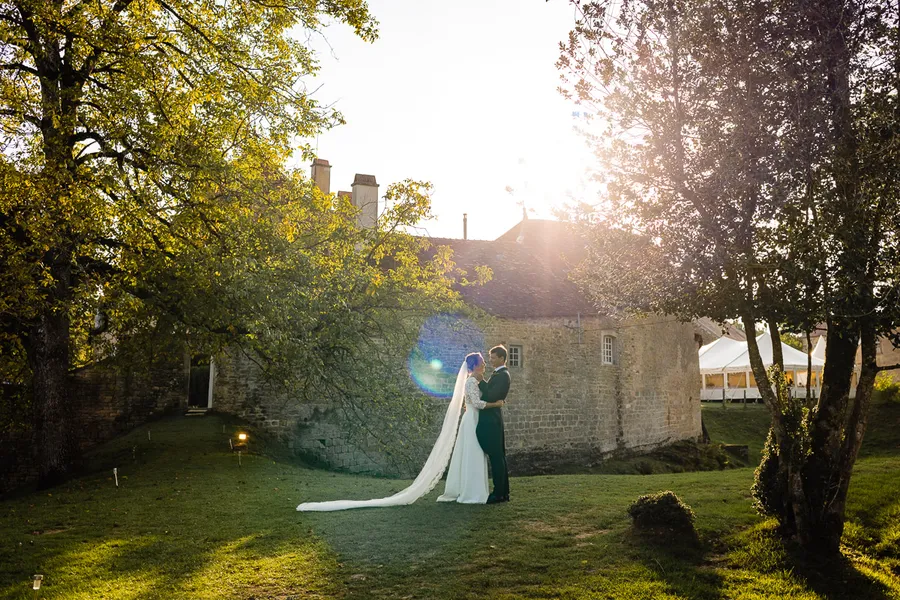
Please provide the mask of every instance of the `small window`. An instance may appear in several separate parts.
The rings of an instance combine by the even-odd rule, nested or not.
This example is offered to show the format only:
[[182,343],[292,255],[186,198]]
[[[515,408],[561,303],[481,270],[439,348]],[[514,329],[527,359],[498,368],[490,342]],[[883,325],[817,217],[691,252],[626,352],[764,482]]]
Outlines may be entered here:
[[724,374],[720,373],[711,373],[704,376],[705,389],[720,389],[724,388]]
[[611,335],[604,335],[602,338],[602,364],[607,365],[614,365],[616,355],[615,350],[615,336]]
[[737,372],[735,373],[728,373],[728,388],[747,388],[747,378],[745,372]]
[[508,366],[513,367],[521,367],[523,362],[523,355],[521,346],[509,346]]

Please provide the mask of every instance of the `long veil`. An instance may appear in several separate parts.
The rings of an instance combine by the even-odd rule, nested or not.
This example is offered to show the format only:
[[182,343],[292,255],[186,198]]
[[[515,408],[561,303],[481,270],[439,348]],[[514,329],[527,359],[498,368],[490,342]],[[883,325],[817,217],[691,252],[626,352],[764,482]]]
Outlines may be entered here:
[[439,436],[423,467],[412,484],[403,490],[389,497],[369,500],[342,500],[302,503],[297,507],[297,511],[336,511],[356,508],[397,506],[411,504],[431,491],[440,480],[450,460],[455,443],[459,424],[459,417],[463,403],[467,370],[465,361],[461,367],[457,377],[452,398],[447,409]]

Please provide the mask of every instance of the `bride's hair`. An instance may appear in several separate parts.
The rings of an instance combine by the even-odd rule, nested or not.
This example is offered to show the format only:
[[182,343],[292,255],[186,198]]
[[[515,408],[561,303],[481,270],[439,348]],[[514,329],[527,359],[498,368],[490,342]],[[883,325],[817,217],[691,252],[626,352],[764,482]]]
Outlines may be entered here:
[[465,361],[467,366],[467,370],[471,372],[480,365],[484,363],[484,359],[480,352],[469,353],[465,358]]

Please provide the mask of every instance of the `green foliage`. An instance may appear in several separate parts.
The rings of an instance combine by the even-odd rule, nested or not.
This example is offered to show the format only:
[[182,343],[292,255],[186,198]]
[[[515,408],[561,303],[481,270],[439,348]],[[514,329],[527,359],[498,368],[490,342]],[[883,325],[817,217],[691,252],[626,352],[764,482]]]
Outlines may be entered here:
[[[208,323],[226,301],[246,300],[246,289],[223,292],[235,277],[242,283],[290,263],[270,264],[268,260],[298,227],[309,232],[308,240],[295,234],[297,250],[309,242],[346,237],[337,219],[326,214],[329,200],[317,196],[298,177],[282,172],[282,164],[301,139],[342,120],[340,115],[322,107],[301,90],[299,79],[314,74],[318,67],[307,47],[291,37],[293,28],[315,31],[324,17],[349,24],[367,41],[375,38],[375,23],[361,1],[345,0],[319,5],[310,3],[217,5],[189,1],[158,4],[146,1],[47,3],[24,0],[10,4],[11,16],[0,23],[0,38],[6,62],[0,72],[0,124],[6,143],[0,162],[0,231],[3,344],[17,355],[29,350],[22,341],[50,313],[65,313],[73,327],[71,358],[76,364],[87,360],[84,341],[96,311],[108,308],[117,324],[137,314],[145,321],[154,313],[174,313],[197,329],[241,327],[227,316]],[[21,379],[19,355],[3,365],[3,375]]]
[[886,402],[900,402],[900,383],[897,383],[888,372],[882,371],[877,374],[875,379],[874,388],[882,400]]
[[787,345],[798,350],[804,351],[803,342],[797,335],[789,333],[782,332],[780,336],[781,341]]
[[[562,49],[558,65],[567,79],[564,95],[593,109],[597,116],[590,140],[596,144],[603,194],[584,221],[592,240],[579,276],[583,287],[604,309],[673,314],[685,320],[706,316],[720,322],[740,318],[748,332],[763,322],[774,334],[811,331],[819,322],[828,323],[828,366],[820,396],[807,407],[792,401],[783,391],[783,381],[775,381],[776,393],[761,384],[760,393],[773,414],[780,472],[788,470],[791,510],[804,512],[796,531],[807,550],[839,553],[844,499],[865,426],[875,367],[877,335],[889,335],[900,326],[900,259],[900,163],[896,74],[900,6],[881,0],[868,3],[750,1],[709,3],[683,2],[573,2],[577,23]],[[862,368],[854,399],[846,401],[857,348],[861,348]],[[753,338],[748,341],[757,381],[765,383]],[[776,342],[774,363],[781,363]]]
[[773,517],[788,531],[793,530],[795,521],[789,489],[789,474],[801,471],[810,452],[812,442],[809,430],[809,411],[803,398],[791,398],[787,381],[784,375],[776,365],[769,369],[769,376],[776,390],[779,422],[786,432],[785,440],[780,444],[774,427],[770,427],[762,453],[762,459],[755,472],[755,481],[751,490],[757,510],[763,515]]
[[[216,354],[226,349],[245,353],[294,400],[335,397],[353,412],[378,392],[366,409],[401,397],[397,357],[406,351],[420,315],[459,306],[449,284],[459,278],[448,250],[439,250],[431,261],[419,261],[425,243],[403,232],[429,214],[430,185],[410,180],[387,187],[386,207],[373,231],[355,227],[355,210],[347,199],[323,195],[303,174],[284,167],[293,153],[310,159],[309,139],[344,119],[309,93],[307,86],[320,67],[304,36],[317,35],[331,22],[350,26],[363,41],[375,41],[378,26],[363,0],[213,3],[198,0],[128,0],[56,3],[13,0],[0,21],[0,134],[0,256],[0,380],[34,385],[33,410],[43,465],[67,461],[60,449],[71,436],[64,413],[67,370],[104,358],[128,363],[146,351]],[[48,368],[52,376],[31,378],[35,365]]]
[[780,468],[779,459],[779,449],[773,431],[770,429],[763,447],[762,459],[754,474],[754,483],[751,489],[751,493],[754,499],[754,505],[760,514],[778,519],[779,522],[788,523],[794,518],[790,513],[790,505],[787,495],[787,482],[786,471]]
[[642,495],[627,509],[636,529],[669,529],[677,531],[693,531],[694,514],[691,508],[680,500],[674,492],[665,491],[652,494]]
[[653,473],[653,465],[649,462],[643,460],[637,463],[636,468],[639,474],[646,475]]

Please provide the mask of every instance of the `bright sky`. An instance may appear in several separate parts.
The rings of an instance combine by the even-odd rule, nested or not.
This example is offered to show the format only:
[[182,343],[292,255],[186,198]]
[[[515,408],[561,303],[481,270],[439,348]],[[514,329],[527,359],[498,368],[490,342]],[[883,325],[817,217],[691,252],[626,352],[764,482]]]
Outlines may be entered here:
[[524,200],[531,218],[552,218],[552,210],[575,198],[584,200],[590,153],[582,137],[574,131],[576,107],[558,94],[559,74],[555,66],[559,42],[565,39],[575,20],[567,0],[457,0],[449,3],[432,0],[369,0],[370,9],[380,22],[380,37],[372,46],[357,39],[347,27],[334,25],[326,30],[326,39],[315,42],[323,66],[319,77],[308,83],[321,103],[334,103],[348,123],[318,137],[318,156],[331,162],[331,191],[350,190],[355,172],[376,175],[382,195],[389,184],[408,178],[432,181],[435,219],[422,224],[428,235],[461,238],[463,213],[468,213],[468,233],[470,239],[493,239],[520,221],[523,209],[516,203]]

